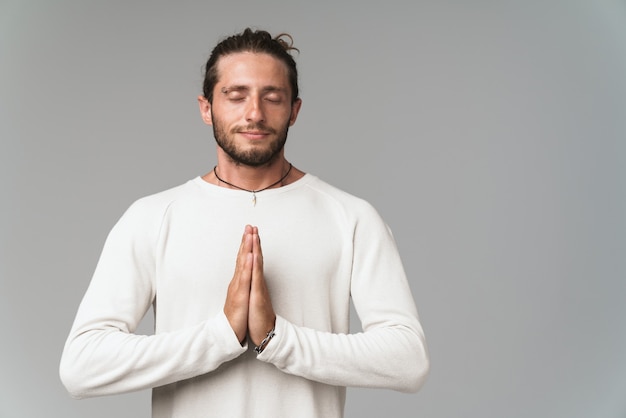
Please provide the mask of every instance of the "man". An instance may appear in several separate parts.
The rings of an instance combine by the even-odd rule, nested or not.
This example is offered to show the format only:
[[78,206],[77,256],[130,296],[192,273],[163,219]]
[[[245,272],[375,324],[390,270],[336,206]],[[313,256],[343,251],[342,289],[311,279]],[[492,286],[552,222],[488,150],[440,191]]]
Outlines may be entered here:
[[[67,341],[61,362],[60,375],[70,393],[78,398],[153,388],[153,417],[342,417],[347,386],[376,387],[410,392],[418,390],[427,375],[429,364],[423,335],[410,289],[391,233],[376,211],[367,203],[295,168],[283,155],[288,128],[295,123],[301,106],[290,36],[249,30],[225,39],[215,47],[207,63],[203,95],[198,98],[202,120],[212,127],[217,144],[217,164],[212,171],[183,185],[136,201],[112,229]],[[155,335],[143,336],[132,334],[151,304],[155,312]],[[351,297],[365,332],[349,335],[349,309]]]

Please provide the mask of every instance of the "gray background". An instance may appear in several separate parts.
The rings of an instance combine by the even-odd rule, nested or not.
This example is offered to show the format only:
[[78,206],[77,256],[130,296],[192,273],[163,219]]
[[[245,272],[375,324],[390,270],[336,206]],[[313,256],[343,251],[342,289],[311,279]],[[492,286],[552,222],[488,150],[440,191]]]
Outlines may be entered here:
[[174,186],[209,170],[214,164],[214,140],[198,114],[196,100],[202,79],[201,68],[216,40],[250,26],[292,33],[299,48],[303,109],[287,143],[287,155],[295,165],[374,203],[395,232],[431,349],[432,372],[423,390],[414,396],[382,390],[349,389],[347,417],[517,417],[626,418],[626,7],[624,1],[537,0],[525,1],[212,1],[1,1],[0,6],[0,182],[2,194],[0,285],[0,417],[148,417],[149,392],[78,401],[70,399],[59,382],[57,370],[62,346],[109,229],[134,199]]

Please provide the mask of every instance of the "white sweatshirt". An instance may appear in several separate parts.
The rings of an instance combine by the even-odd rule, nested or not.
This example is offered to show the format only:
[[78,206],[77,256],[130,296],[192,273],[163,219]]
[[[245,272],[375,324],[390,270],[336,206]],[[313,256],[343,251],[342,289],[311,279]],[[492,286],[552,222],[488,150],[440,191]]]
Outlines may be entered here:
[[[253,206],[251,193],[214,186],[197,177],[180,186],[136,201],[110,232],[88,290],[81,303],[62,356],[59,375],[72,396],[79,398],[153,388],[153,417],[330,418],[343,416],[346,386],[385,388],[408,392],[418,391],[428,373],[429,363],[423,332],[395,243],[389,229],[371,205],[308,174],[293,184],[260,192]],[[227,287],[233,275],[238,248],[246,223],[258,226],[264,257],[264,273],[276,315],[276,335],[259,356],[247,345],[241,347],[223,312]],[[155,335],[139,336],[133,332],[152,304],[155,312]],[[351,297],[362,324],[363,333],[349,334],[349,306]]]

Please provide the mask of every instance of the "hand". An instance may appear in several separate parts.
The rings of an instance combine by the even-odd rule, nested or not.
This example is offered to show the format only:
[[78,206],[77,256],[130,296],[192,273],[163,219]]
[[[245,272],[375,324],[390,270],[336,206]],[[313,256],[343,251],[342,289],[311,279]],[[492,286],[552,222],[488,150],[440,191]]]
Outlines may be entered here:
[[263,269],[263,258],[259,234],[257,228],[253,226],[252,243],[252,276],[250,292],[248,316],[248,329],[250,338],[256,347],[259,345],[267,335],[270,330],[274,328],[276,316],[271,301],[268,289],[264,278]]
[[260,344],[267,334],[274,326],[276,318],[263,274],[263,259],[258,228],[247,225],[244,232],[237,257],[235,272],[229,285],[224,308],[224,312],[239,341],[243,343],[246,337],[248,332],[252,341],[256,345]]
[[253,262],[252,227],[247,225],[243,234],[236,261],[235,273],[228,287],[224,308],[224,312],[229,322],[239,341],[243,344],[247,333],[248,321],[248,310],[252,277],[252,266]]

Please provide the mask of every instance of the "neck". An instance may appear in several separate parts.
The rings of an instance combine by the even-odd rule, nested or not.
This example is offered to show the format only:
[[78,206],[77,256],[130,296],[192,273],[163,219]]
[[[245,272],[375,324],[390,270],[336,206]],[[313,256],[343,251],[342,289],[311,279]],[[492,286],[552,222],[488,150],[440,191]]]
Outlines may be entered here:
[[[219,176],[217,172],[217,166],[215,166],[213,170],[213,174],[220,184],[222,183],[227,186],[237,189],[253,193],[253,194],[275,187],[280,187],[284,185],[283,183],[290,173],[293,166],[290,163],[289,166],[285,174],[281,178],[274,182],[262,188],[254,189],[249,189],[242,187],[238,186],[227,181]],[[255,200],[256,203],[256,197]]]
[[290,163],[281,155],[266,164],[256,167],[233,162],[229,157],[218,152],[218,162],[215,169],[203,176],[205,181],[224,187],[247,190],[249,191],[260,190],[269,186],[275,187],[279,187],[291,181],[292,173],[285,177],[290,167]]

